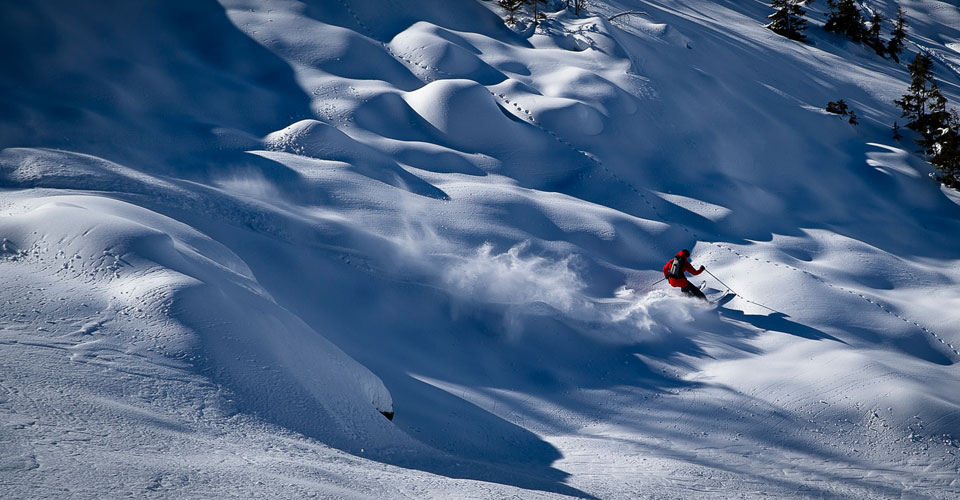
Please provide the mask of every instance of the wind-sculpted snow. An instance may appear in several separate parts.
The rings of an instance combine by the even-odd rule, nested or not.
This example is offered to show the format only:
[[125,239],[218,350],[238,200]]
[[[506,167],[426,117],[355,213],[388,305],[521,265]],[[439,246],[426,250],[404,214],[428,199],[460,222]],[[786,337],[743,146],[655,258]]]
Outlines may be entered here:
[[[25,268],[58,279],[51,294],[62,294],[64,289],[86,288],[85,300],[106,304],[108,309],[143,320],[131,333],[119,328],[111,332],[113,348],[127,352],[158,351],[153,361],[189,359],[194,367],[182,366],[183,371],[207,373],[238,392],[251,394],[248,411],[265,414],[294,404],[313,406],[312,414],[327,418],[309,418],[315,433],[334,439],[363,425],[357,424],[377,413],[371,410],[392,411],[392,400],[380,381],[311,329],[278,306],[253,277],[249,269],[232,252],[189,227],[139,207],[101,197],[79,196],[57,196],[31,199],[9,209],[26,211],[5,217],[3,229],[9,269]],[[80,314],[75,321],[82,323],[83,309],[59,311],[59,314]],[[102,324],[115,322],[110,312],[103,311]],[[89,328],[68,335],[91,335]],[[299,359],[311,352],[307,360]]]
[[[958,490],[960,272],[957,267],[960,196],[936,184],[909,139],[890,140],[890,125],[901,117],[892,102],[910,83],[906,67],[821,30],[824,6],[808,5],[811,44],[798,44],[766,30],[767,2],[594,1],[580,18],[551,0],[539,28],[524,17],[508,28],[493,1],[250,0],[81,3],[53,0],[0,6],[0,304],[0,497],[502,498],[955,498]],[[951,103],[959,102],[957,7],[941,1],[903,0],[911,30],[909,49],[933,53],[937,78]],[[710,271],[690,280],[718,303],[692,301],[663,282],[662,266],[682,247]],[[856,128],[822,107],[842,97],[862,119]],[[876,0],[867,5],[892,18],[896,3]]]
[[402,168],[390,157],[351,138],[335,128],[316,120],[304,120],[288,127],[281,131],[268,135],[265,140],[266,146],[272,150],[291,152],[301,156],[319,158],[343,163],[347,167],[371,178],[392,186],[408,189],[419,194],[440,198],[445,196],[441,191],[418,178]]

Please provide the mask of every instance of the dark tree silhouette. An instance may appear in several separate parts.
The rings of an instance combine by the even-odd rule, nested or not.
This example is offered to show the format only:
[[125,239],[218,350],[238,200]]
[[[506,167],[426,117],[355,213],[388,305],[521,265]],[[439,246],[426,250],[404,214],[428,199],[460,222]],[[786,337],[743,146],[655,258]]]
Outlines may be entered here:
[[539,10],[541,4],[546,4],[548,0],[524,0],[524,3],[528,4],[533,6],[533,12],[534,24],[539,24],[540,20],[545,17]]
[[916,141],[922,152],[928,155],[930,162],[938,169],[938,179],[946,185],[960,189],[960,119],[955,110],[948,110],[947,102],[933,76],[933,62],[930,56],[918,53],[909,67],[912,81],[907,93],[900,99],[893,101],[902,109],[902,116],[910,120],[906,126],[921,135]]
[[865,30],[863,24],[863,18],[854,0],[827,0],[827,4],[830,9],[827,20],[824,26],[825,30],[842,35],[855,42],[860,42],[864,40]]
[[843,99],[839,99],[841,100],[828,102],[825,109],[828,112],[845,116],[848,115],[849,110],[848,106]]
[[870,23],[870,28],[865,32],[864,39],[867,44],[874,49],[876,53],[882,57],[886,56],[886,46],[880,36],[882,27],[883,19],[882,15],[878,12],[875,12],[871,18]]
[[766,25],[767,28],[782,36],[798,41],[802,42],[806,40],[804,33],[807,27],[804,18],[805,12],[802,7],[806,0],[771,0],[771,6],[775,12],[768,16],[771,22]]
[[951,110],[945,128],[941,130],[941,134],[937,137],[937,141],[934,145],[934,152],[930,162],[936,167],[939,173],[938,179],[945,184],[955,189],[960,189],[960,118],[955,110]]
[[506,22],[513,25],[516,21],[516,12],[523,8],[525,1],[523,0],[498,0],[498,4],[507,14]]
[[851,110],[849,114],[849,118],[848,123],[855,126],[859,124],[859,121],[857,116],[853,110]]
[[920,133],[924,141],[921,145],[926,150],[935,128],[942,123],[946,100],[941,94],[932,74],[933,62],[931,57],[925,54],[918,53],[909,67],[911,74],[911,84],[908,88],[908,92],[899,99],[894,101],[902,110],[901,117],[908,118],[907,127]]
[[566,8],[569,9],[572,5],[575,11],[575,15],[579,16],[581,11],[585,9],[587,4],[587,0],[566,0]]
[[898,7],[897,17],[894,22],[894,29],[892,33],[892,37],[888,42],[886,52],[897,62],[899,62],[899,56],[904,47],[904,41],[907,35],[906,28],[907,25],[904,11]]

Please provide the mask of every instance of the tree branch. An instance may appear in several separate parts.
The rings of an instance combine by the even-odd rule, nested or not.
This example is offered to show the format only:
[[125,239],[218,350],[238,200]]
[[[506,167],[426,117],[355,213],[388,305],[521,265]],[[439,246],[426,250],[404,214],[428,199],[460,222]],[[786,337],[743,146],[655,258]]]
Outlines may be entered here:
[[626,11],[612,16],[608,18],[608,21],[612,21],[618,18],[623,16],[634,15],[649,15],[645,12],[639,11]]

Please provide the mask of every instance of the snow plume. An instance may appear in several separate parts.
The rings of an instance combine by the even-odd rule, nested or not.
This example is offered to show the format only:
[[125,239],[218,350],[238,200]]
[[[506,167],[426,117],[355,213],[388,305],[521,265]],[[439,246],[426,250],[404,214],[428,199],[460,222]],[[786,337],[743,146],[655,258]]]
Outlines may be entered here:
[[692,300],[661,290],[651,291],[639,296],[634,290],[622,288],[616,291],[616,298],[598,304],[598,317],[600,321],[587,330],[589,334],[608,342],[629,344],[637,342],[654,340],[668,336],[674,337],[679,336],[691,337],[701,334],[713,324],[720,321],[712,307],[703,302]]
[[528,254],[530,243],[525,242],[512,247],[504,253],[494,253],[493,244],[485,243],[470,257],[451,267],[444,278],[461,296],[476,301],[517,306],[544,304],[565,313],[570,312],[584,301],[579,293],[585,286],[574,268],[576,257],[572,255],[559,260]]
[[529,241],[517,245],[502,253],[496,253],[491,243],[485,243],[471,256],[448,268],[444,280],[464,302],[504,305],[503,319],[507,333],[515,336],[525,330],[531,319],[547,316],[560,321],[585,335],[605,343],[628,344],[653,340],[666,336],[693,336],[718,320],[710,307],[705,304],[661,291],[638,295],[632,290],[624,288],[617,291],[615,297],[591,297],[585,294],[586,285],[578,270],[578,256],[572,255],[557,259],[531,254]]

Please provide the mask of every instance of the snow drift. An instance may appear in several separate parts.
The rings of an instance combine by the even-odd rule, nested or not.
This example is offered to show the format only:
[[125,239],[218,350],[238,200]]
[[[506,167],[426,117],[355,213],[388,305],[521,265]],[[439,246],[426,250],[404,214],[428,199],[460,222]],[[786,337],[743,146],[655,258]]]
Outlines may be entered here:
[[[0,490],[17,497],[131,495],[298,497],[702,497],[759,496],[948,498],[956,495],[959,333],[958,197],[930,180],[931,167],[888,133],[910,76],[905,67],[819,29],[820,7],[810,7],[810,44],[797,44],[762,28],[770,9],[763,2],[602,1],[578,17],[554,3],[542,25],[505,26],[493,1],[224,0],[85,4],[57,1],[0,6],[0,229],[5,309],[0,315]],[[960,102],[958,9],[944,2],[903,0],[912,29],[910,50],[931,51],[945,95]],[[687,301],[659,281],[664,262],[682,247],[716,276],[700,275],[712,297],[734,289],[717,307]],[[862,118],[857,128],[823,111],[825,103],[842,97]],[[878,0],[868,6],[891,18],[898,5]],[[644,12],[607,21],[625,9]]]

